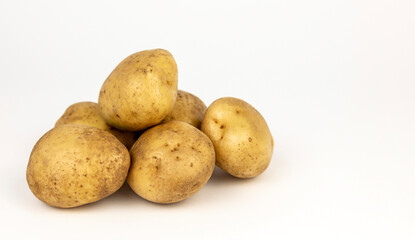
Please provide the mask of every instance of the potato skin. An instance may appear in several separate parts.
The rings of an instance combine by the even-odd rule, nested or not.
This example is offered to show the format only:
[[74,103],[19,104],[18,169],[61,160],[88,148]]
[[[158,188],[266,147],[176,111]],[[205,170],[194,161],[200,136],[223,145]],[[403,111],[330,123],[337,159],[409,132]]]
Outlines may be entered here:
[[186,92],[182,90],[178,90],[177,98],[172,111],[163,121],[164,122],[175,120],[182,121],[187,123],[199,129],[201,128],[201,124],[204,115],[207,108],[203,101],[196,96],[190,93]]
[[133,54],[124,59],[112,72],[103,84],[100,91],[98,104],[101,115],[108,124],[122,130],[138,131],[160,123],[171,111],[177,96],[177,90],[178,74],[176,62],[173,57],[168,51],[161,49],[155,49],[138,52]]
[[120,141],[129,149],[131,148],[137,138],[135,132],[129,131],[125,131],[117,129],[107,124],[101,116],[98,108],[98,104],[93,102],[78,102],[69,106],[61,117],[56,121],[55,127],[65,124],[77,124],[99,128],[109,132],[115,136]]
[[257,110],[249,104],[240,99],[229,97],[225,97],[214,101],[208,108],[202,122],[202,131],[212,140],[216,153],[216,165],[233,176],[240,178],[251,178],[259,175],[267,168],[271,160],[273,149],[273,139],[271,133],[265,120]]
[[121,187],[124,182],[129,170],[130,160],[128,151],[124,145],[120,142],[111,134],[98,128],[73,124],[64,124],[49,131],[39,139],[32,150],[26,172],[27,181],[30,189],[37,198],[46,203],[52,206],[63,208],[69,208],[79,206],[97,201],[106,197],[113,193]]
[[143,133],[130,150],[131,160],[132,158],[131,167],[127,180],[132,189],[140,196],[150,201],[158,203],[172,203],[184,200],[197,192],[204,186],[211,176],[215,165],[215,152],[212,144],[208,137],[202,132],[196,128],[186,123],[178,121],[171,121],[152,128]]

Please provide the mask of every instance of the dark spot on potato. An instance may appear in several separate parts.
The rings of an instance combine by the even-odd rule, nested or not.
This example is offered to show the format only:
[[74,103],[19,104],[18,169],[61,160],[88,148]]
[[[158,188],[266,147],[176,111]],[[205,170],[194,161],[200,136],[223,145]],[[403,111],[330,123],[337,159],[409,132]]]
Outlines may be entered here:
[[236,114],[239,114],[241,112],[238,110],[236,110]]
[[177,161],[180,160],[179,156],[176,156],[176,159]]
[[156,171],[160,168],[157,166],[155,166]]
[[83,188],[83,185],[80,185],[80,188]]
[[224,127],[226,126],[222,124],[220,127],[220,129],[226,128]]
[[252,142],[252,138],[250,137],[248,138],[249,142]]
[[121,118],[120,117],[117,113],[116,116],[117,118]]
[[193,163],[191,161],[190,166],[191,167],[193,167]]

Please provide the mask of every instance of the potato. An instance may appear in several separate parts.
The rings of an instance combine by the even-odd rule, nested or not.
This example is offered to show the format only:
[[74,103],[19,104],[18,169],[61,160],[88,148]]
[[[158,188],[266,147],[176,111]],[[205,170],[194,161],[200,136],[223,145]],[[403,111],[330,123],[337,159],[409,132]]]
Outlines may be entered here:
[[136,133],[129,131],[123,131],[115,128],[107,124],[104,120],[100,115],[97,103],[89,102],[80,102],[72,105],[68,107],[64,113],[58,120],[55,125],[55,127],[64,124],[77,124],[99,128],[107,131],[111,133],[116,136],[129,150],[134,143],[136,139]]
[[172,110],[175,101],[177,96],[177,87],[178,79],[177,66],[173,57],[168,51],[161,49],[156,49],[138,52],[129,56],[120,63],[112,72],[103,84],[99,96],[98,104],[101,115],[108,124],[119,129],[134,131],[141,130],[160,123]]
[[208,108],[203,119],[201,129],[212,141],[216,151],[216,165],[233,176],[241,178],[252,178],[262,173],[269,166],[273,151],[273,139],[267,124],[259,112],[253,107],[244,101],[236,98],[226,97],[214,101]]
[[164,122],[175,120],[182,121],[192,125],[200,130],[202,120],[207,107],[198,97],[190,93],[178,89],[177,98],[172,111],[163,121]]
[[215,165],[215,154],[213,146],[208,137],[202,132],[196,128],[186,123],[178,121],[171,121],[152,128],[143,133],[135,143],[130,151],[132,161],[130,170],[127,181],[133,190],[140,196],[150,201],[158,203],[174,203],[186,199],[200,190],[206,183],[211,176]]
[[63,208],[69,208],[79,206],[97,201],[106,197],[113,193],[121,187],[125,180],[129,170],[130,162],[129,152],[124,145],[108,132],[98,128],[74,124],[64,124],[49,131],[39,139],[32,151],[27,168],[26,174],[28,185],[33,194],[42,201],[52,206]]

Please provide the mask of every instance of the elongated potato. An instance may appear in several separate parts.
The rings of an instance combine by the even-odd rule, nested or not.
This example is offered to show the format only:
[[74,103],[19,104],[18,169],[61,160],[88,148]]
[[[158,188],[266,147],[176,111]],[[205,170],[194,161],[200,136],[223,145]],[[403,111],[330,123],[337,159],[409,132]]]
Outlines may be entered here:
[[79,206],[97,201],[106,197],[113,193],[121,187],[125,180],[130,166],[130,159],[128,151],[124,145],[120,142],[111,134],[103,130],[97,128],[75,124],[64,124],[51,130],[41,137],[32,150],[26,172],[27,181],[30,189],[37,198],[46,203],[52,206],[63,208],[69,208]]
[[216,165],[230,174],[236,177],[243,178],[252,178],[262,173],[268,166],[271,160],[274,145],[271,133],[266,122],[260,113],[253,107],[244,101],[236,98],[226,97],[215,101],[208,107],[202,123],[202,130],[213,142],[216,152]]
[[215,165],[215,152],[212,144],[208,137],[202,132],[196,128],[186,123],[178,121],[171,121],[152,128],[143,133],[134,145],[130,151],[132,162],[131,168],[128,176],[127,181],[133,190],[140,196],[150,201],[158,203],[172,203],[184,200],[199,191],[206,183],[211,176]]
[[178,79],[177,66],[173,57],[168,51],[161,49],[156,49],[138,52],[127,57],[114,69],[103,84],[100,91],[98,104],[101,115],[108,124],[122,130],[138,131],[150,127],[159,123],[171,112],[177,96],[177,83]]
[[93,102],[79,102],[72,105],[68,107],[64,113],[58,120],[55,125],[55,127],[65,124],[77,124],[99,128],[107,131],[114,135],[119,140],[129,149],[135,143],[137,132],[119,130],[107,124],[104,120],[99,113],[98,104]]

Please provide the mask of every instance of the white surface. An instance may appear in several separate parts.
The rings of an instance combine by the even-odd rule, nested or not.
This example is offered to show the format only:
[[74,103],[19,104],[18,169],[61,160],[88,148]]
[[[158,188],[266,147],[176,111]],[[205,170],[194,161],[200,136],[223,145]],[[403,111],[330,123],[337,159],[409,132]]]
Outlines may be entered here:
[[[196,3],[192,1],[137,1],[112,3],[105,1],[0,1],[0,162],[0,239],[120,239],[124,238],[145,239],[149,237],[183,239],[415,239],[415,43],[415,1],[374,1],[292,0],[288,1],[212,1]],[[31,149],[39,137],[50,129],[69,104],[84,100],[96,101],[101,84],[116,65],[126,56],[137,51],[157,47],[168,49],[174,54],[179,67],[179,88],[192,92],[209,104],[215,99],[224,96],[235,96],[246,100],[258,109],[268,122],[276,141],[275,153],[269,169],[262,176],[249,180],[237,180],[216,169],[210,182],[197,194],[184,202],[165,206],[150,203],[139,198],[127,186],[105,200],[79,208],[64,210],[48,207],[31,194],[25,181],[25,170]]]

